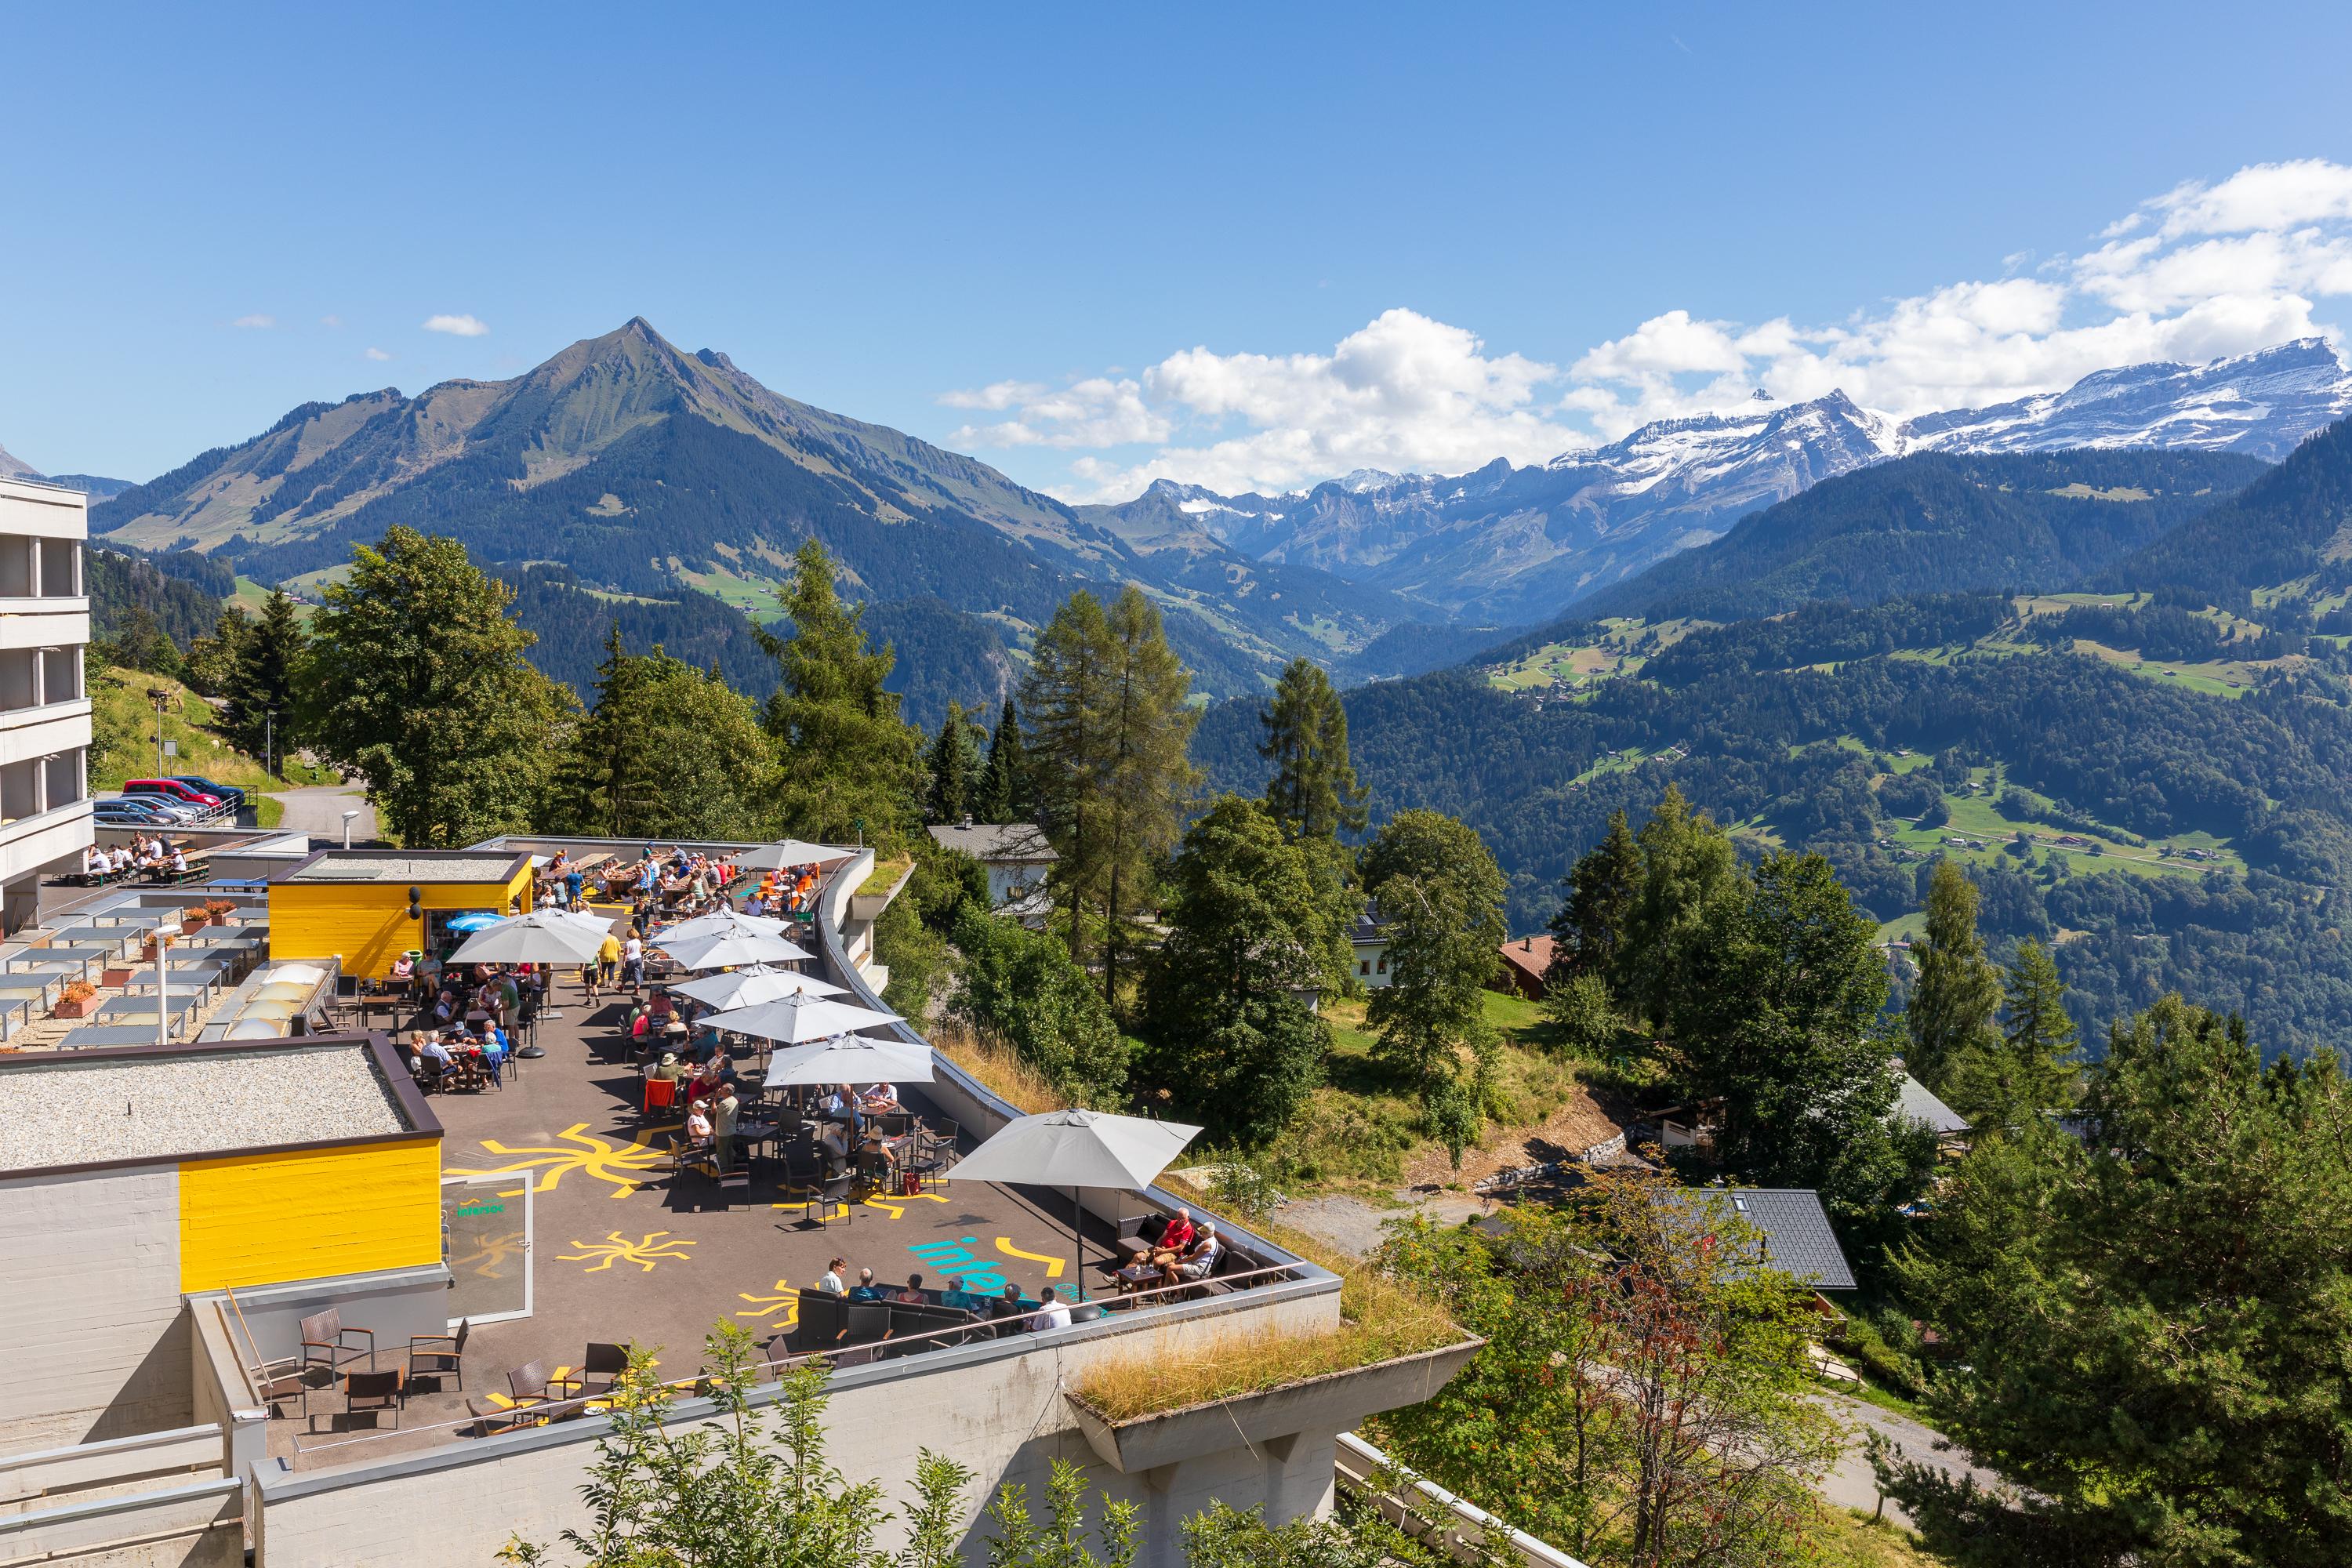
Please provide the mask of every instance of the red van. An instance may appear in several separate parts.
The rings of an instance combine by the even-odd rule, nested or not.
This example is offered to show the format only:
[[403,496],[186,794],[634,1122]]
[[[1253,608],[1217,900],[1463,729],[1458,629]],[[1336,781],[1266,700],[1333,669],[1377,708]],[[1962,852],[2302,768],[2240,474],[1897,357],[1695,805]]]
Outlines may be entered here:
[[216,809],[224,804],[221,797],[194,788],[174,778],[150,778],[126,782],[121,792],[127,795],[160,795],[206,810]]

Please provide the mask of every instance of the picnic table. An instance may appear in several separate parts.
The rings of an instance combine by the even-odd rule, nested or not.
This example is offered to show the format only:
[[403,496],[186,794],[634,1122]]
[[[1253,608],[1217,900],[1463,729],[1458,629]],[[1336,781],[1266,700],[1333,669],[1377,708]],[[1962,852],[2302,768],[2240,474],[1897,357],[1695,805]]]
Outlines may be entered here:
[[179,869],[173,868],[167,860],[145,868],[145,879],[152,883],[162,885],[176,885],[209,878],[209,851],[201,850],[194,854],[184,856],[184,867]]
[[[176,997],[184,993],[207,996],[224,983],[231,966],[225,961],[218,959],[169,961],[167,970],[167,983],[170,993]],[[134,972],[125,991],[127,994],[153,994],[157,989],[157,979],[152,966],[145,966]]]

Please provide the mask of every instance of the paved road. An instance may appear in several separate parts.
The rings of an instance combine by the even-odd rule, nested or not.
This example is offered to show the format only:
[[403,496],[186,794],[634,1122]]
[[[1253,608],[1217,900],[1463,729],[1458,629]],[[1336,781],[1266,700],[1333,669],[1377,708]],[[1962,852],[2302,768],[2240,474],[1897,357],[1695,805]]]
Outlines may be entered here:
[[292,790],[272,795],[285,805],[282,829],[339,839],[343,830],[342,812],[356,808],[360,814],[352,822],[352,837],[355,842],[378,837],[376,813],[357,786],[316,786]]
[[[1841,1394],[1824,1394],[1822,1401],[1854,1429],[1838,1465],[1823,1479],[1819,1490],[1831,1502],[1869,1513],[1878,1506],[1879,1497],[1874,1473],[1864,1453],[1867,1432],[1875,1431],[1902,1448],[1908,1458],[1933,1466],[1954,1477],[1972,1473],[1980,1486],[1990,1488],[1999,1483],[1995,1474],[1969,1465],[1959,1454],[1937,1448],[1942,1436],[1919,1423],[1871,1404]],[[1888,1515],[1907,1525],[1911,1521],[1898,1506],[1890,1501],[1886,1506]]]

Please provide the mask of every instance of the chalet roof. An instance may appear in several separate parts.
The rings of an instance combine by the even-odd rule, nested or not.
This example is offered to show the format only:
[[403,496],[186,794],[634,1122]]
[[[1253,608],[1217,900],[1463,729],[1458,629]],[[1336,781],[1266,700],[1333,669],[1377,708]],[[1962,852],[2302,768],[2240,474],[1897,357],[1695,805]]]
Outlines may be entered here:
[[1923,1123],[1938,1136],[1967,1131],[1970,1125],[1968,1121],[1906,1071],[1900,1075],[1895,1115],[1905,1119]]
[[1549,969],[1554,952],[1555,939],[1547,933],[1513,939],[1502,944],[1501,952],[1504,962],[1515,970],[1538,980],[1542,979]]
[[1057,861],[1057,854],[1046,840],[1041,829],[1034,823],[981,824],[967,822],[958,825],[933,826],[927,831],[941,847],[964,852],[985,864],[994,863],[1041,864]]
[[1759,1262],[1808,1281],[1822,1290],[1853,1290],[1858,1286],[1815,1189],[1702,1188],[1679,1190],[1675,1195],[1697,1211],[1723,1203],[1758,1234],[1763,1247]]

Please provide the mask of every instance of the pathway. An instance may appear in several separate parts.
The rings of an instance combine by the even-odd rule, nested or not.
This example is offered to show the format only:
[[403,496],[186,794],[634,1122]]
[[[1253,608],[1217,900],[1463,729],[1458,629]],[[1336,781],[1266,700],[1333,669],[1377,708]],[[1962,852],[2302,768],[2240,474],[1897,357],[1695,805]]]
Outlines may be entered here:
[[359,814],[351,823],[353,843],[378,837],[377,816],[360,787],[350,785],[304,787],[272,795],[285,808],[280,826],[283,831],[302,833],[339,840],[343,831],[342,812],[356,808]]

